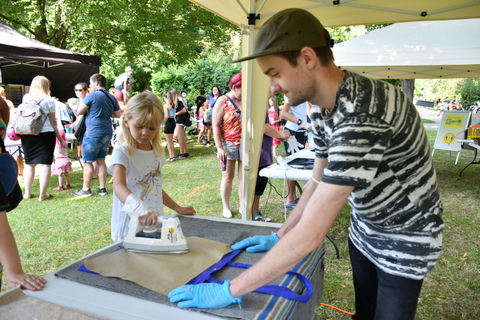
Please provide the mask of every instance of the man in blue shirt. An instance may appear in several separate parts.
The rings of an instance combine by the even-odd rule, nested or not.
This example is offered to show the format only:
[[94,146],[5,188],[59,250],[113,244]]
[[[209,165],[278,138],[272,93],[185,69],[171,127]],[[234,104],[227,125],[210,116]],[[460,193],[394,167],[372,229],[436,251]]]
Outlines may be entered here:
[[105,161],[109,143],[112,137],[113,131],[111,117],[120,118],[121,112],[117,100],[105,88],[106,80],[103,75],[96,73],[90,77],[90,88],[92,92],[88,94],[77,109],[78,114],[86,116],[86,131],[82,143],[84,167],[83,176],[83,188],[73,192],[75,196],[82,197],[91,196],[92,194],[90,187],[94,172],[93,162],[97,162],[98,170],[99,186],[97,193],[103,196],[107,194],[106,187],[107,167]]

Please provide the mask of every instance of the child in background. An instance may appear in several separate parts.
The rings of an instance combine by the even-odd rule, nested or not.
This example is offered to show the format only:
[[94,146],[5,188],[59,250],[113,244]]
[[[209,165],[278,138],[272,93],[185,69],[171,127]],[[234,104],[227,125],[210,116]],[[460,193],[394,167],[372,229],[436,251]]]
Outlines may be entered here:
[[[58,186],[52,189],[57,191],[71,189],[71,182],[69,172],[73,171],[72,167],[72,163],[69,158],[67,152],[67,148],[62,148],[60,142],[57,137],[56,141],[56,145],[54,151],[54,163],[52,167],[52,175],[58,175]],[[65,131],[59,128],[59,133],[62,139],[66,142],[66,136]],[[64,186],[64,177],[66,183]]]
[[114,149],[108,170],[113,176],[114,195],[111,225],[112,240],[117,241],[124,239],[127,234],[130,215],[138,216],[141,224],[146,225],[154,225],[157,220],[157,215],[164,215],[163,204],[179,214],[193,215],[197,212],[190,206],[183,207],[177,204],[162,188],[162,176],[161,167],[166,164],[161,139],[160,125],[165,121],[165,113],[161,102],[153,93],[144,92],[136,95],[129,100],[124,111],[122,122],[122,144]]
[[[280,123],[281,121],[280,114],[277,97],[275,95],[269,98],[269,106],[268,113],[269,123],[272,128],[276,131],[280,131]],[[276,150],[277,148],[280,144],[280,140],[276,138],[273,138],[272,149],[272,154],[275,159],[277,157]]]

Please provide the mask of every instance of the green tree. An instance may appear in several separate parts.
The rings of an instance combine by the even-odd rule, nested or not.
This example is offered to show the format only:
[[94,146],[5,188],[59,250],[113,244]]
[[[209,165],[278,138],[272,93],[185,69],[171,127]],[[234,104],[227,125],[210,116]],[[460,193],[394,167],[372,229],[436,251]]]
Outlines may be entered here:
[[172,64],[163,67],[157,72],[152,74],[152,79],[151,84],[154,92],[158,94],[162,93],[172,88],[175,88],[180,91],[186,91],[188,100],[192,102],[199,93],[199,89],[203,89],[208,93],[213,85],[217,85],[225,93],[228,89],[228,82],[233,75],[241,71],[241,64],[231,64],[232,56],[224,56],[216,57],[211,54],[204,54],[199,59],[194,62],[188,62],[184,64]]
[[480,78],[465,78],[460,84],[459,82],[458,90],[460,94],[463,105],[465,107],[469,105],[474,104],[475,102],[480,100]]
[[109,78],[122,72],[125,66],[130,65],[144,68],[150,71],[171,63],[182,63],[196,59],[205,47],[216,48],[221,51],[229,47],[231,33],[236,27],[187,0],[141,0],[129,1],[107,0],[34,0],[3,0],[0,16],[1,20],[31,37],[51,45],[76,52],[101,55],[103,62],[102,72]]

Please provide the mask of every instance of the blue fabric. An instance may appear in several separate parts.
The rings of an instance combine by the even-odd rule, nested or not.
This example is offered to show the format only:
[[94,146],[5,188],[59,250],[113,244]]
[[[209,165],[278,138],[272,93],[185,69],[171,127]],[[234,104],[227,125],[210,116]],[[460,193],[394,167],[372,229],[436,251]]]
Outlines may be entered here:
[[[271,285],[265,285],[254,291],[256,292],[270,294],[287,299],[304,303],[308,302],[314,291],[312,283],[307,278],[301,274],[292,270],[286,273],[298,278],[304,285],[306,292],[301,295],[294,292],[286,287]],[[200,275],[188,282],[188,284],[215,283],[220,284],[224,282],[217,279],[212,276],[212,274],[220,270],[225,266],[230,267],[247,269],[252,265],[234,262],[231,261],[243,250],[235,250],[224,255],[220,261],[204,271]]]
[[118,103],[115,97],[109,93],[106,89],[100,89],[102,90],[95,91],[88,94],[82,102],[89,107],[88,111],[88,115],[86,119],[86,130],[85,137],[96,137],[111,134],[113,132],[111,119],[114,112],[120,110]]

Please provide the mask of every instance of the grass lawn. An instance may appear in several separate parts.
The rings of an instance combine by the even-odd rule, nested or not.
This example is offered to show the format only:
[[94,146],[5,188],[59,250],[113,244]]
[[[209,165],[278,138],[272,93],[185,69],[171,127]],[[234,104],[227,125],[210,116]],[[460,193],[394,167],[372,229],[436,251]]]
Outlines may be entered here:
[[[434,157],[444,208],[445,231],[444,236],[444,250],[435,269],[425,280],[420,300],[416,320],[443,319],[480,319],[480,209],[480,166],[470,166],[459,178],[458,173],[473,158],[473,150],[462,151],[458,165],[454,165],[456,153],[437,150]],[[107,185],[108,195],[103,197],[96,194],[87,198],[74,198],[70,191],[52,191],[53,199],[39,203],[36,198],[25,200],[8,217],[16,238],[25,272],[43,275],[47,274],[111,243],[110,234],[110,220],[112,197],[112,185]],[[196,139],[189,140],[189,159],[166,163],[163,169],[163,183],[165,191],[181,205],[194,205],[198,215],[221,217],[221,202],[219,194],[220,174],[218,161],[212,148],[194,144]],[[327,241],[327,251],[323,302],[354,313],[354,298],[347,244],[349,217],[349,208],[345,206],[330,232],[340,248],[341,259],[336,259],[333,246]],[[283,183],[279,180],[273,180],[262,198],[261,210],[276,222],[283,222],[285,218],[282,206]],[[348,315],[320,305],[317,309],[318,319],[351,319]],[[77,169],[71,174],[74,190],[81,187],[81,171],[77,164]],[[232,196],[232,209],[235,219],[242,219],[236,210],[239,204],[235,184]],[[437,131],[427,131],[432,145]],[[38,196],[38,181],[34,181],[33,194]],[[52,177],[50,188],[57,186],[57,177]],[[94,179],[92,192],[98,187],[98,182]]]

